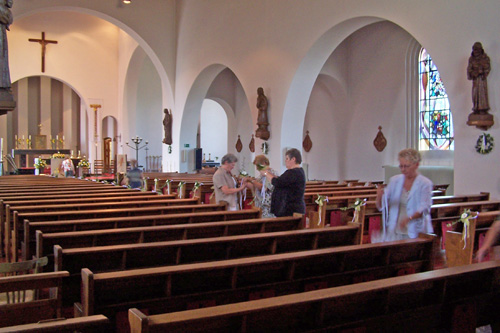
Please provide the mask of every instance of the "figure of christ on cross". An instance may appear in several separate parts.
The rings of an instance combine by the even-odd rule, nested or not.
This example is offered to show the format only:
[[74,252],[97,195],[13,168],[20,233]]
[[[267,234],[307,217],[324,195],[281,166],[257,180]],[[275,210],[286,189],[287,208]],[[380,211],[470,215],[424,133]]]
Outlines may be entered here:
[[49,44],[57,44],[58,42],[59,41],[51,40],[46,40],[45,37],[45,32],[42,32],[41,34],[42,38],[40,39],[36,39],[30,38],[29,41],[32,42],[37,42],[42,46],[41,53],[41,70],[43,74],[45,71],[45,61],[46,45]]

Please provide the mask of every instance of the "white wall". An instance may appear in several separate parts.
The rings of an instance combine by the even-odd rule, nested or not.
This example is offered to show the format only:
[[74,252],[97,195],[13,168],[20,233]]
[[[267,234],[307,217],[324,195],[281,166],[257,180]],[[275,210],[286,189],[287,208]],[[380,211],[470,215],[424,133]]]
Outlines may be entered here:
[[[387,20],[399,26],[429,51],[438,67],[445,83],[453,112],[456,138],[455,164],[455,194],[490,191],[495,198],[500,195],[500,177],[491,168],[500,163],[500,154],[497,148],[488,156],[478,155],[474,150],[475,142],[481,131],[465,124],[472,105],[470,97],[471,82],[466,79],[465,71],[472,44],[480,40],[492,61],[492,71],[488,77],[491,111],[495,117],[500,101],[497,87],[500,80],[499,61],[495,56],[500,50],[497,34],[500,26],[497,16],[500,6],[497,1],[441,0],[382,0],[378,1],[362,0],[255,0],[249,1],[215,0],[204,1],[186,0],[182,2],[151,0],[152,5],[120,8],[113,2],[94,0],[83,1],[71,0],[71,5],[104,13],[141,37],[146,52],[153,50],[158,58],[151,57],[153,64],[158,68],[157,59],[166,70],[175,89],[170,90],[175,97],[174,114],[174,156],[179,159],[182,120],[194,104],[188,97],[202,75],[206,71],[230,68],[240,82],[252,114],[251,119],[256,119],[256,87],[262,86],[270,100],[269,117],[271,125],[270,154],[272,164],[283,167],[282,154],[283,147],[300,147],[303,137],[305,115],[313,87],[324,64],[336,48],[355,31],[372,22]],[[383,164],[393,164],[395,154],[402,146],[400,127],[403,119],[394,111],[404,104],[404,92],[393,94],[390,101],[378,100],[373,103],[378,109],[387,108],[380,114],[372,112],[373,106],[360,96],[350,95],[348,100],[353,111],[349,127],[358,122],[360,130],[356,133],[350,133],[347,149],[354,154],[345,154],[347,178],[380,178],[382,174],[375,173]],[[366,72],[363,61],[368,55],[352,53],[352,64],[358,64],[358,68],[349,67],[349,80],[359,80],[349,84],[358,91],[382,93],[395,88],[373,77],[384,71],[382,66]],[[15,3],[20,12],[59,6],[68,6],[68,0],[38,0]],[[380,124],[390,144],[382,154],[375,152],[371,144]],[[165,88],[165,72],[158,71],[162,84],[163,107],[167,107],[168,92]],[[499,138],[500,128],[496,124],[488,133]],[[381,49],[382,55],[392,57],[391,51]],[[397,67],[404,69],[399,58],[394,60]],[[198,96],[199,106],[206,95]],[[207,90],[211,81],[202,83]],[[396,34],[397,38],[404,42],[404,36]],[[367,50],[356,45],[353,50]],[[359,133],[366,135],[368,139],[362,140]],[[378,59],[382,56],[375,54],[369,56]],[[359,163],[359,158],[371,163]],[[384,117],[385,125],[378,122]]]
[[212,100],[207,99],[203,101],[200,117],[200,145],[203,150],[203,155],[207,161],[209,158],[220,163],[221,158],[227,153],[228,131],[228,120],[225,111],[220,104]]
[[9,44],[11,76],[12,81],[33,75],[41,75],[41,47],[38,43],[28,42],[29,38],[41,38],[41,32],[45,31],[46,39],[57,40],[58,44],[47,44],[44,75],[56,78],[68,84],[81,95],[83,100],[88,102],[89,99],[101,99],[103,103],[102,111],[104,115],[117,115],[117,81],[118,75],[117,68],[118,34],[119,30],[116,26],[94,16],[72,12],[45,12],[31,15],[27,17],[16,19],[9,34]]

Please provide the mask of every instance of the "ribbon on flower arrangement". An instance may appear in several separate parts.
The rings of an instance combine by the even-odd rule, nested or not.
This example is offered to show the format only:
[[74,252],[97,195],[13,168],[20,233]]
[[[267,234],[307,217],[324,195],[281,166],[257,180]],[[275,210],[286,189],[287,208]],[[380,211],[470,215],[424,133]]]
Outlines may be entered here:
[[177,191],[179,199],[182,199],[183,198],[182,191],[185,185],[185,182],[184,181],[180,181],[178,184],[178,191]]
[[160,179],[156,178],[154,180],[154,187],[153,192],[158,192],[158,188],[159,180]]
[[463,249],[467,248],[466,247],[466,242],[470,235],[470,220],[473,219],[477,218],[479,214],[479,212],[473,212],[472,213],[470,209],[464,209],[464,211],[461,215],[459,219],[453,222],[447,224],[448,228],[456,224],[456,223],[463,222],[462,241],[464,242],[464,246]]
[[[192,189],[193,197],[195,196],[197,190],[198,191],[200,189],[203,184],[203,183],[196,181],[194,184]],[[200,195],[201,197],[201,192]]]
[[149,177],[147,178],[143,177],[142,179],[142,183],[141,190],[142,192],[146,192],[147,190],[147,179],[149,179]]
[[318,204],[318,213],[319,217],[318,222],[318,226],[321,225],[322,219],[322,215],[324,203],[329,201],[328,197],[326,196],[321,195],[317,194],[318,197],[317,198],[315,201],[316,204]]
[[213,190],[213,191],[210,196],[209,199],[210,201],[215,195],[215,187],[213,186],[212,185],[211,190]]
[[[243,204],[246,199],[247,192],[246,187],[243,194],[239,193],[239,199],[240,209],[243,209]],[[243,186],[244,180],[246,178],[241,178],[239,181],[239,187]],[[247,173],[245,177],[249,175]],[[240,174],[241,176],[241,173]]]
[[171,194],[171,185],[170,185],[172,181],[171,179],[167,179],[165,182],[165,184],[159,189],[159,193],[162,194],[163,194],[163,188],[167,187],[167,194]]
[[367,200],[366,198],[362,200],[358,198],[357,198],[354,203],[350,206],[342,208],[340,208],[340,210],[345,211],[350,209],[354,209],[354,212],[352,222],[355,222],[360,223],[359,218],[359,214],[361,210],[361,207],[365,205]]

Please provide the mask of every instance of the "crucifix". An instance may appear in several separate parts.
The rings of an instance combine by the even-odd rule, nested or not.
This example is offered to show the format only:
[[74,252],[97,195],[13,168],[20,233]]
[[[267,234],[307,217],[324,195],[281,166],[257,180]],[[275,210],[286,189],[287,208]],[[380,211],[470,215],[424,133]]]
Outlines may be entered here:
[[41,34],[42,38],[40,39],[36,39],[30,38],[29,41],[32,42],[37,42],[42,46],[41,51],[41,69],[42,73],[45,72],[45,61],[46,45],[49,44],[56,44],[59,42],[54,40],[49,40],[45,39],[45,32],[42,32]]

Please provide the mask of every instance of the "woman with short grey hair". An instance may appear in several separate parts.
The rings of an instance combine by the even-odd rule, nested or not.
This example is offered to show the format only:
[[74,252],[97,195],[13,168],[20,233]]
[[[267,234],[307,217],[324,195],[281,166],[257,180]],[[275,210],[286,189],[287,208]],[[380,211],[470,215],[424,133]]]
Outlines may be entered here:
[[233,211],[238,209],[237,202],[237,193],[238,193],[246,189],[246,183],[244,182],[241,187],[236,187],[237,183],[233,177],[231,172],[235,166],[238,159],[234,154],[229,153],[223,156],[221,160],[221,166],[215,173],[213,177],[214,188],[216,203],[224,202],[228,204],[228,209]]
[[417,238],[419,233],[433,233],[433,228],[431,222],[430,211],[432,200],[432,193],[433,185],[431,181],[417,172],[421,158],[420,153],[414,149],[404,149],[398,153],[399,165],[402,174],[391,177],[387,187],[384,191],[383,185],[378,187],[377,192],[376,204],[378,209],[383,211],[383,230],[382,241],[387,241],[412,238]]

